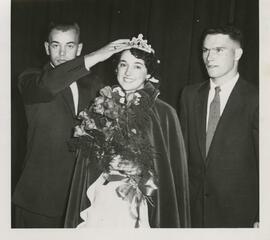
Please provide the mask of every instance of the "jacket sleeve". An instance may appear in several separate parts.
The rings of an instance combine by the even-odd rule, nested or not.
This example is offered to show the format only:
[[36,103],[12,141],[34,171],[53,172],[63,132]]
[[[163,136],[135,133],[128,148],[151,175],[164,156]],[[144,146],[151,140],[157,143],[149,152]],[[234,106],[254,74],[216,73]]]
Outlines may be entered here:
[[19,90],[23,97],[23,99],[26,104],[30,104],[44,102],[49,102],[61,91],[70,85],[71,83],[76,81],[90,72],[85,68],[84,63],[84,57],[80,57],[73,60],[69,61],[54,68],[35,69],[31,69],[27,70],[20,75],[18,85]]

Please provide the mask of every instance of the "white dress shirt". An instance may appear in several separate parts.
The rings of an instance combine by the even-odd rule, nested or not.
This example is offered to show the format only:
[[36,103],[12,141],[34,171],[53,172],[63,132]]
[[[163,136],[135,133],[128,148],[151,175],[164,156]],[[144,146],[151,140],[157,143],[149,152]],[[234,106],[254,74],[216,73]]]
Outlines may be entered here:
[[79,114],[78,113],[78,104],[79,98],[78,87],[76,82],[74,82],[69,86],[71,89],[71,90],[73,98],[74,105],[75,111],[75,115]]
[[[221,116],[228,100],[231,93],[239,77],[239,73],[237,73],[231,80],[227,81],[223,84],[220,87],[219,85],[220,89],[221,89],[219,93],[220,95],[220,116]],[[215,84],[211,78],[210,80],[210,88],[208,96],[207,111],[206,126],[206,130],[207,130],[209,114],[210,107],[210,103],[211,103],[214,97],[215,93],[215,87],[219,86],[217,85]]]

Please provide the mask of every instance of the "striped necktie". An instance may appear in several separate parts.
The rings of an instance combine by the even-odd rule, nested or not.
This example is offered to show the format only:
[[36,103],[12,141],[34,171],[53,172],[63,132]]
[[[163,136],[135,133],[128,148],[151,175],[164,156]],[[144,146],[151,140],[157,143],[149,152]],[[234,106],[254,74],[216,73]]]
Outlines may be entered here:
[[207,156],[209,148],[210,148],[211,142],[215,132],[220,116],[220,97],[219,93],[221,90],[219,86],[215,87],[215,95],[213,100],[210,105],[209,116],[208,121],[208,125],[206,135],[206,156]]

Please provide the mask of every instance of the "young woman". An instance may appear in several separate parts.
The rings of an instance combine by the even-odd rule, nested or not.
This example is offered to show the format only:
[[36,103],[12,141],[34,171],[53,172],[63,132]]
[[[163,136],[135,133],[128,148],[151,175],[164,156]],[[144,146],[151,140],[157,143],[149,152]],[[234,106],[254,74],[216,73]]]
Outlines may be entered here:
[[139,34],[138,38],[134,38],[129,42],[130,48],[115,55],[117,80],[120,86],[106,87],[101,90],[101,94],[87,111],[81,114],[82,124],[75,129],[75,136],[79,137],[76,145],[78,157],[75,169],[66,218],[66,227],[90,227],[149,228],[190,227],[188,175],[185,149],[180,124],[175,111],[171,106],[158,98],[159,90],[154,86],[157,82],[153,75],[158,63],[153,50]]

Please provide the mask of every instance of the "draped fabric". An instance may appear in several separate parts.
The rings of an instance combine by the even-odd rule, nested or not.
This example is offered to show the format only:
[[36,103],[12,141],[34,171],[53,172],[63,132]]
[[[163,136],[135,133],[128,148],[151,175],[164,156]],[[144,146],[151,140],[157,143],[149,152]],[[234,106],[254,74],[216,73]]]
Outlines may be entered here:
[[78,226],[78,224],[82,222],[82,220],[80,217],[80,212],[88,207],[89,207],[90,203],[87,197],[87,190],[90,185],[98,178],[101,173],[101,171],[91,162],[89,158],[81,157],[81,152],[79,151],[77,156],[77,160],[74,172],[71,188],[69,200],[66,212],[65,228],[66,227],[74,228]]
[[190,227],[189,197],[188,178],[187,165],[185,149],[181,128],[175,110],[165,103],[165,102],[157,98],[156,105],[153,109],[151,121],[150,137],[153,145],[158,153],[158,157],[154,163],[156,167],[159,178],[159,190],[155,200],[156,204],[151,216],[150,221],[153,227]]
[[[97,180],[87,189],[87,197],[91,203],[89,207],[80,212],[80,216],[84,221],[76,227],[79,228],[107,228],[105,227],[114,228],[149,228],[147,199],[141,193],[140,188],[131,183],[128,177],[121,175],[116,171],[110,174],[117,174],[115,175],[101,174]],[[108,176],[113,179],[107,180]]]
[[[153,159],[155,168],[158,178],[158,189],[153,198],[153,205],[148,204],[150,226],[154,228],[167,228],[190,227],[189,192],[188,181],[187,162],[183,138],[178,118],[174,108],[158,98],[151,110],[150,117],[150,125],[148,134],[151,145],[153,146],[157,156]],[[78,152],[77,160],[70,192],[70,196],[66,214],[65,227],[71,228],[76,226],[83,221],[79,215],[81,211],[90,206],[86,193],[89,186],[91,186],[101,173],[98,169],[93,161],[89,158],[84,157]]]

